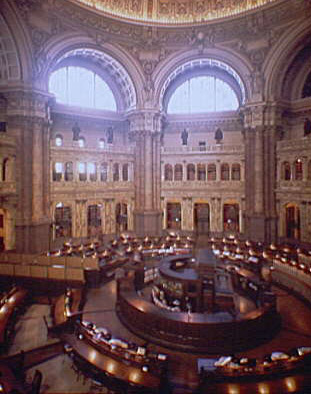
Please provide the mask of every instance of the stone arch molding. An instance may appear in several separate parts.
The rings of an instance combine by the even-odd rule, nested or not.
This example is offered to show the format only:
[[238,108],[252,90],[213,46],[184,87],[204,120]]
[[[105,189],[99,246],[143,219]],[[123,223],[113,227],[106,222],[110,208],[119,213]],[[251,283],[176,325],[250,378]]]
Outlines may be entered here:
[[218,71],[223,72],[232,77],[238,86],[240,91],[240,101],[243,106],[248,99],[251,91],[250,80],[243,77],[251,75],[251,66],[241,59],[236,59],[231,53],[224,57],[224,52],[222,49],[221,54],[217,51],[213,51],[203,56],[199,56],[196,54],[185,54],[170,60],[166,66],[162,65],[162,69],[158,74],[155,84],[158,88],[156,94],[159,107],[162,111],[165,110],[164,105],[164,98],[167,91],[172,82],[178,78],[182,73],[193,70],[197,68],[207,67],[216,68]]
[[[283,84],[286,78],[289,68],[297,55],[308,45],[310,46],[311,28],[309,18],[304,22],[300,23],[298,27],[291,31],[287,31],[284,35],[281,36],[279,40],[267,55],[267,60],[263,67],[266,82],[265,87],[265,97],[269,100],[278,100],[283,98]],[[295,82],[300,86],[296,86],[291,87],[290,99],[297,98],[299,88],[303,82],[299,81],[300,73],[307,68],[309,69],[308,65],[303,63],[299,72],[295,74],[298,78],[294,78]]]
[[[50,45],[50,50],[46,54],[47,61],[45,70],[42,76],[42,80],[48,81],[49,74],[60,64],[67,59],[76,57],[84,61],[91,61],[103,70],[116,87],[114,92],[119,105],[119,109],[128,111],[136,109],[139,98],[135,84],[139,86],[141,77],[137,72],[133,74],[132,70],[137,69],[131,62],[126,54],[120,53],[115,54],[117,48],[114,46],[112,51],[95,47],[90,43],[84,40],[78,44],[78,39],[70,40],[70,45],[62,45],[62,48],[58,50],[56,43]],[[44,87],[48,90],[48,85]]]
[[21,79],[21,70],[20,66],[18,52],[14,40],[6,23],[2,15],[0,13],[0,85],[6,84],[11,81],[17,81]]

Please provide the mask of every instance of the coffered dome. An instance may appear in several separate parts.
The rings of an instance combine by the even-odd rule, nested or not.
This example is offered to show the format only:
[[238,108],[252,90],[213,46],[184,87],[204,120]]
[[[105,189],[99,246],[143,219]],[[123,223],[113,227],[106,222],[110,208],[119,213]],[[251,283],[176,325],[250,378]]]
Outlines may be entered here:
[[196,24],[230,17],[253,10],[274,3],[279,0],[70,0],[73,2],[79,3],[88,8],[92,8],[97,11],[112,16],[136,22],[140,22],[160,24]]

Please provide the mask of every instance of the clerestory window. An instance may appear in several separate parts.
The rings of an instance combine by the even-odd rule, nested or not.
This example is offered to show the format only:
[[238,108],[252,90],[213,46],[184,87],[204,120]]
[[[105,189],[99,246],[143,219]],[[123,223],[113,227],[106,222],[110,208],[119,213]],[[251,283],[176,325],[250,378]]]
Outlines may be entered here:
[[236,94],[229,84],[214,76],[199,76],[187,79],[186,81],[176,88],[169,101],[167,112],[170,113],[196,113],[234,110],[238,109],[239,102]]
[[49,91],[54,94],[55,94],[57,102],[63,104],[82,107],[108,110],[115,111],[117,107],[114,95],[107,83],[96,73],[86,68],[74,66],[66,66],[58,69],[51,74],[49,81]]

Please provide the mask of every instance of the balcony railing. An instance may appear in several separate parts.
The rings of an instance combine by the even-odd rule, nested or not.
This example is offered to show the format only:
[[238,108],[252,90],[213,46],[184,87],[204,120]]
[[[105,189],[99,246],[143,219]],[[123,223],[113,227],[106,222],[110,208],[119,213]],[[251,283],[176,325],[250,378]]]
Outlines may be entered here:
[[205,154],[224,153],[236,153],[243,154],[245,149],[244,150],[244,145],[240,144],[213,144],[215,145],[199,146],[192,146],[162,147],[162,153],[179,154],[190,154],[197,153],[202,154],[207,153]]

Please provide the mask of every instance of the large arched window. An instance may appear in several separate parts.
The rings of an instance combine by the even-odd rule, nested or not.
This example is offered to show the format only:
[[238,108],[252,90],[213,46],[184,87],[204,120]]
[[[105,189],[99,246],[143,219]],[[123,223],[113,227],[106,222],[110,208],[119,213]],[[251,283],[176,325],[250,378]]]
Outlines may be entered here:
[[73,181],[73,163],[71,162],[66,162],[65,165],[65,181]]
[[291,180],[291,166],[289,162],[286,161],[282,163],[282,179],[287,181]]
[[72,216],[71,207],[67,206],[64,206],[63,203],[58,203],[55,208],[54,218],[55,228],[55,238],[72,236]]
[[106,163],[101,163],[100,168],[100,179],[102,182],[106,182],[108,179],[108,164]]
[[239,163],[235,163],[232,165],[231,172],[231,179],[235,181],[240,181],[241,177],[241,167]]
[[71,66],[67,66],[58,69],[51,74],[49,81],[49,91],[55,95],[58,102],[64,104],[89,108],[102,109],[116,111],[116,103],[115,98],[111,90],[105,81],[98,75],[94,72],[83,67]]
[[302,180],[303,178],[303,166],[302,161],[301,159],[297,159],[295,162],[295,167],[294,165],[295,173],[295,180]]
[[205,181],[206,179],[206,165],[204,164],[198,164],[197,167],[197,177],[199,181]]
[[229,164],[225,163],[224,162],[221,166],[221,180],[229,180],[230,178],[230,173]]
[[182,181],[183,179],[183,168],[181,164],[176,164],[174,167],[174,180],[177,181]]
[[236,94],[229,84],[214,76],[199,76],[188,79],[178,87],[172,95],[169,101],[167,111],[169,113],[197,113],[218,111],[235,110],[238,108],[239,104]]

